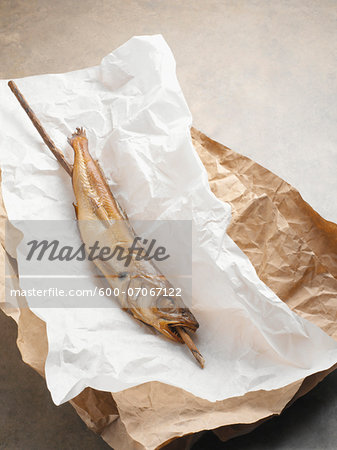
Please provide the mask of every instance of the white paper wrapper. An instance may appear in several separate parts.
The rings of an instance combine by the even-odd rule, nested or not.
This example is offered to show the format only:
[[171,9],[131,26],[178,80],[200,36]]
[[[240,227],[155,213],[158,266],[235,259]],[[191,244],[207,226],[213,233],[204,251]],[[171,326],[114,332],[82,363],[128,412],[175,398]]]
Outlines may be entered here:
[[[106,391],[116,392],[138,384],[155,380],[177,386],[198,396],[213,401],[241,395],[249,391],[275,389],[332,366],[337,360],[337,343],[316,326],[298,317],[261,281],[247,258],[224,232],[230,220],[230,207],[217,199],[209,190],[206,172],[192,146],[190,135],[191,116],[176,78],[174,59],[162,36],[133,38],[105,58],[99,66],[66,74],[35,76],[16,81],[18,85],[55,142],[72,159],[72,152],[65,140],[77,126],[84,126],[88,132],[91,155],[99,160],[114,193],[132,221],[148,219],[189,219],[193,225],[193,298],[191,307],[200,324],[195,340],[206,361],[205,370],[199,368],[185,346],[173,343],[141,326],[129,315],[117,308],[103,308],[110,299],[97,297],[97,309],[41,308],[33,310],[47,325],[49,352],[45,368],[47,383],[55,403],[59,404],[73,398],[87,386]],[[1,84],[0,135],[3,197],[10,220],[53,219],[74,219],[73,201],[74,197],[70,180],[46,147],[3,80]],[[75,227],[71,227],[68,240],[76,244],[80,240]],[[18,256],[19,273],[23,262],[19,251]],[[90,282],[94,286],[97,282],[93,276]],[[19,282],[24,288],[25,278]]]

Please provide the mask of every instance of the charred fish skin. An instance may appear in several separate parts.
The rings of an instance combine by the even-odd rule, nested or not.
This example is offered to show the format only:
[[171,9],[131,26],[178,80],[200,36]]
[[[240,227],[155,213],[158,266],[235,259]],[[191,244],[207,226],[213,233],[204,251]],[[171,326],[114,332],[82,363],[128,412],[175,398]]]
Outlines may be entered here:
[[[180,342],[184,342],[175,327],[183,327],[195,332],[199,326],[197,320],[179,296],[150,295],[151,290],[161,288],[163,292],[168,292],[172,286],[151,261],[135,259],[138,253],[134,253],[127,268],[124,266],[124,262],[115,257],[107,261],[98,258],[93,261],[113,288],[117,287],[119,292],[118,300],[122,308],[127,310],[137,319],[155,328],[169,339]],[[98,240],[100,247],[109,247],[112,253],[117,246],[127,249],[131,249],[135,236],[131,226],[125,214],[112,193],[98,164],[94,161],[89,152],[87,137],[84,128],[78,128],[68,141],[74,150],[74,162],[72,176],[72,183],[77,204],[75,208],[81,237],[87,250]],[[147,291],[147,296],[141,293]],[[134,295],[128,295],[131,291]]]

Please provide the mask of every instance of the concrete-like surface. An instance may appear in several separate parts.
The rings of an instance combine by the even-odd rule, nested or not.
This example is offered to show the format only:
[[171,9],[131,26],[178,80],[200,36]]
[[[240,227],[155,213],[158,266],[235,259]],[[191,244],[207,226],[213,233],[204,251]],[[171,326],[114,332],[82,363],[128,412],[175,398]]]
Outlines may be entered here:
[[[63,72],[97,64],[102,57],[134,35],[162,33],[176,57],[178,77],[194,118],[194,125],[212,137],[259,162],[298,188],[306,200],[327,219],[337,221],[336,135],[337,131],[336,72],[337,50],[337,5],[335,0],[169,0],[29,0],[0,0],[0,78],[14,78],[49,72]],[[53,407],[43,380],[21,361],[15,346],[15,323],[0,313],[0,449],[85,449],[108,448],[103,441],[87,430],[70,406]],[[332,374],[311,393],[291,407],[282,417],[272,420],[253,433],[224,444],[219,444],[207,433],[196,448],[262,449],[336,449],[337,374]]]

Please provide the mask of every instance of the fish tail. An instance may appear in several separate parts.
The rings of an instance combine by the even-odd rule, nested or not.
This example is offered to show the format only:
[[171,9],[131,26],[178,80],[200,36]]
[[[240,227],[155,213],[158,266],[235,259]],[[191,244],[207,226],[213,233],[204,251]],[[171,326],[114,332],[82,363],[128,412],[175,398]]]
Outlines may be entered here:
[[84,128],[82,127],[77,127],[75,132],[69,137],[67,139],[69,144],[73,147],[76,140],[81,140],[83,139],[87,141],[86,133]]

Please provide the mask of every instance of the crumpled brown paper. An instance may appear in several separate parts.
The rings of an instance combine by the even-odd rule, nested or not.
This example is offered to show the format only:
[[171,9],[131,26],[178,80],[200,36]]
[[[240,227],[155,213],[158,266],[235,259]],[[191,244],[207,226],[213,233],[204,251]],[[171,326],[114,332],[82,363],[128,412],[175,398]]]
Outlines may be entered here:
[[[215,195],[232,206],[232,222],[227,231],[230,236],[251,260],[260,278],[295,312],[320,327],[337,340],[337,225],[321,218],[301,197],[295,189],[275,175],[249,159],[210,139],[199,131],[192,129],[193,143],[208,173],[211,188]],[[166,447],[170,449],[188,448],[197,437],[190,434],[211,428],[223,441],[252,430],[267,418],[279,413],[298,397],[305,394],[335,368],[331,368],[277,390],[252,392],[242,396],[212,403],[194,396],[175,387],[156,382],[146,383],[115,394],[98,391],[88,388],[70,402],[90,429],[100,434],[107,443],[116,450],[140,450]],[[19,310],[5,310],[18,324],[18,345],[24,361],[43,376],[48,347],[44,323],[27,308]],[[4,267],[5,251],[1,247],[1,267]],[[1,227],[0,236],[4,244],[4,227]],[[1,219],[6,217],[3,205],[1,205]],[[10,261],[14,272],[16,261]],[[4,294],[3,277],[1,289]]]

